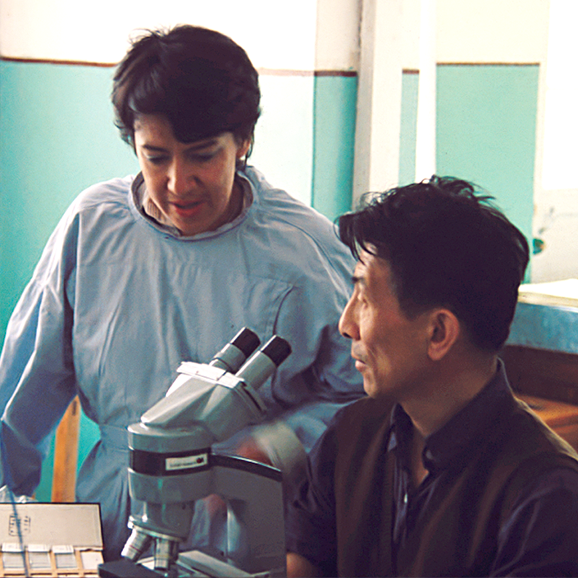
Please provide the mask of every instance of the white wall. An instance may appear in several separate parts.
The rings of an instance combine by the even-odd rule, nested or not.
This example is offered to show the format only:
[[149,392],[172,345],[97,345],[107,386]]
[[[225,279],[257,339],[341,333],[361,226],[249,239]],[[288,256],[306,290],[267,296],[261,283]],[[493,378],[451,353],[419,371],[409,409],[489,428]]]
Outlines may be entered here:
[[359,197],[367,191],[381,191],[397,185],[399,173],[400,122],[402,91],[402,73],[404,69],[419,69],[420,23],[423,3],[430,3],[435,0],[362,0],[361,5],[359,78],[354,180],[354,206]]
[[361,0],[317,0],[317,31],[315,57],[315,70],[350,71],[357,71],[359,64],[359,25],[361,10]]
[[547,28],[550,0],[437,0],[437,60],[441,63],[543,63],[546,59],[548,32]]
[[356,197],[368,190],[381,190],[396,185],[398,180],[401,97],[401,70],[420,70],[416,159],[416,180],[435,173],[435,63],[545,63],[547,51],[547,27],[549,0],[363,0],[361,21],[360,84],[354,193]]
[[550,31],[548,57],[543,86],[544,100],[540,158],[541,162],[537,169],[536,180],[534,233],[546,243],[543,252],[535,257],[533,268],[533,280],[539,282],[567,278],[578,278],[578,169],[578,109],[577,105],[578,83],[578,38],[575,33],[578,22],[578,3],[574,0],[551,0]]
[[9,57],[115,63],[121,59],[127,48],[129,34],[136,30],[185,23],[197,24],[217,29],[230,36],[247,50],[257,68],[312,70],[315,59],[316,0],[293,0],[289,3],[266,0],[220,0],[216,1],[194,0],[102,0],[98,2],[83,2],[76,0],[3,0],[0,4],[0,54]]

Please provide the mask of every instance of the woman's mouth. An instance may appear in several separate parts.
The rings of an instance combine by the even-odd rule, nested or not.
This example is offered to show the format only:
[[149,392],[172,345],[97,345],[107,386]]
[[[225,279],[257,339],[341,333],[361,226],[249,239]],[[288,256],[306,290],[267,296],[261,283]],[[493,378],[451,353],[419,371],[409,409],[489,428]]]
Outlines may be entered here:
[[181,218],[188,219],[193,218],[199,215],[202,210],[204,205],[204,201],[197,201],[199,202],[187,203],[173,203],[172,205],[176,214]]

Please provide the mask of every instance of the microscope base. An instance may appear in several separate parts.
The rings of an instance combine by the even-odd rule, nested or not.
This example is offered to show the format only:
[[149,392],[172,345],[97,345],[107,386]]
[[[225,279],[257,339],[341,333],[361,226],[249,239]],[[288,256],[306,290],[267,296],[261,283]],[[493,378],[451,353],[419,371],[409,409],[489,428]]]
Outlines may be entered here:
[[107,562],[99,566],[98,571],[99,578],[158,578],[159,574],[145,567],[140,564],[136,564],[125,558],[111,562]]
[[[255,574],[248,573],[234,566],[196,550],[180,553],[176,566],[169,575],[172,578],[280,578],[286,575],[285,568],[259,572]],[[99,577],[104,578],[158,578],[165,575],[152,570],[154,562],[152,558],[147,558],[136,564],[126,559],[106,563],[99,566]]]

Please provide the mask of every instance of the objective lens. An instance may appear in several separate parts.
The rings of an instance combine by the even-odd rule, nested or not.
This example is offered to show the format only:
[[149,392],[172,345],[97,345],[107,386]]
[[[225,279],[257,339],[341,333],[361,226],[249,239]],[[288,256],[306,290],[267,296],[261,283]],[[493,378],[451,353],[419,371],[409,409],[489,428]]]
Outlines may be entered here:
[[176,561],[178,557],[178,542],[165,538],[155,538],[155,545],[154,564],[155,570],[162,571],[168,571],[172,563]]
[[121,553],[121,556],[127,558],[135,563],[148,547],[152,539],[152,537],[136,527],[134,527],[129,538],[126,543]]

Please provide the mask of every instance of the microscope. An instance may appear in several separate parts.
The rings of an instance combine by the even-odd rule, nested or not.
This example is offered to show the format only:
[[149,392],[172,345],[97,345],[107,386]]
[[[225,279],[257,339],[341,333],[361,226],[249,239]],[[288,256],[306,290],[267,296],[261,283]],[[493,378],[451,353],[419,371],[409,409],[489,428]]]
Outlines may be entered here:
[[[228,439],[246,426],[260,422],[265,414],[265,406],[256,391],[291,353],[290,344],[275,335],[261,348],[259,338],[245,327],[207,364],[183,362],[178,369],[178,376],[169,389],[165,397],[143,414],[140,421],[128,427],[130,462],[128,475],[131,500],[130,536],[124,547],[121,560],[100,565],[100,577],[163,576],[173,578],[189,576],[272,577],[285,575],[285,541],[281,473],[278,469],[244,458],[213,453],[211,445]],[[231,527],[230,537],[240,520],[243,531],[243,545],[235,560],[224,555],[221,559],[200,551],[179,552],[179,546],[189,534],[195,501],[216,493],[227,503],[227,527]],[[141,559],[152,547],[153,557]]]

